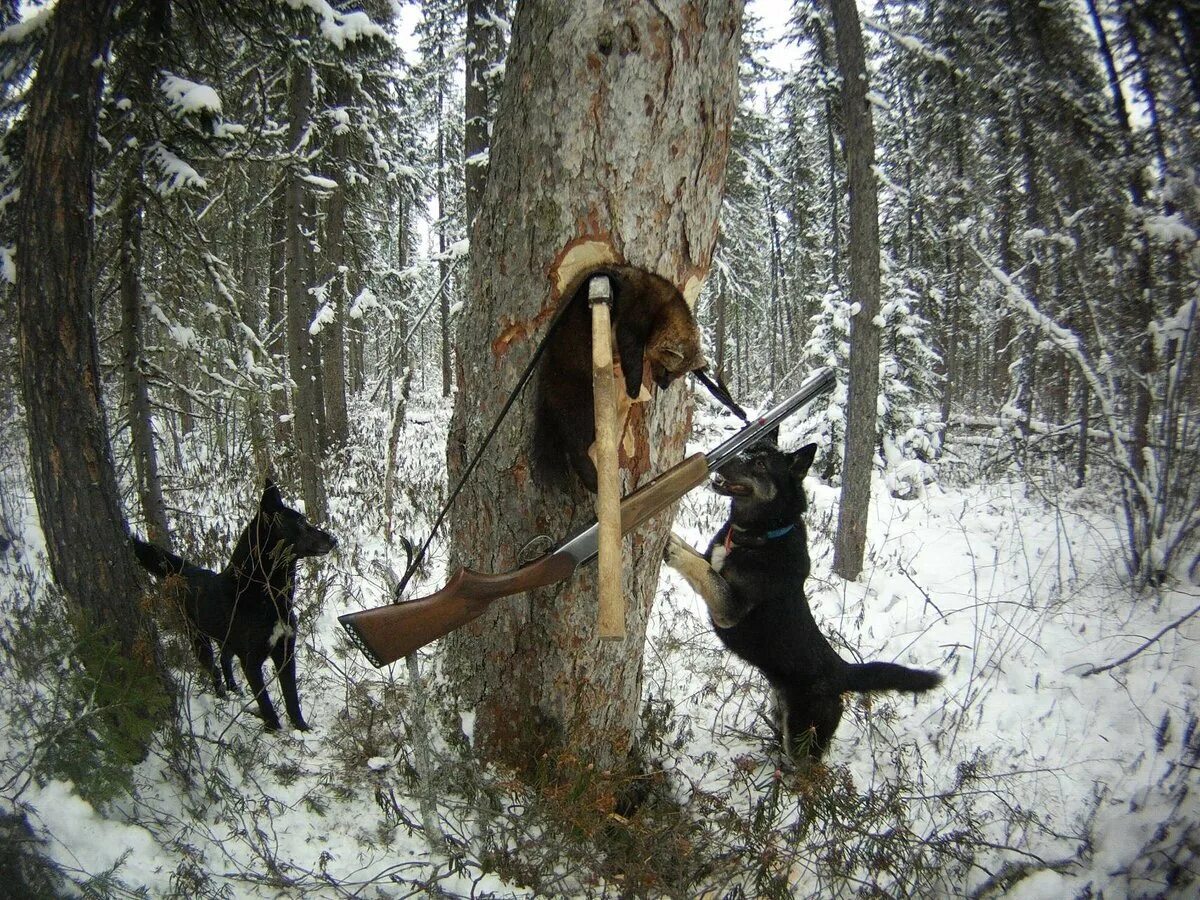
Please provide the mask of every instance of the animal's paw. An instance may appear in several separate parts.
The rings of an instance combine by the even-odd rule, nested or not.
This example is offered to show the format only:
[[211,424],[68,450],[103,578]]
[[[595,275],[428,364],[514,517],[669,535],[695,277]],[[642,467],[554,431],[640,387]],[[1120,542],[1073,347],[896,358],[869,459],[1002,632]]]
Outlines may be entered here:
[[281,723],[277,716],[273,716],[269,717],[265,716],[261,710],[250,710],[251,714],[258,718],[262,721],[265,728],[270,731],[279,731],[281,728]]
[[664,548],[663,558],[668,565],[675,568],[689,557],[696,555],[691,547],[672,531]]

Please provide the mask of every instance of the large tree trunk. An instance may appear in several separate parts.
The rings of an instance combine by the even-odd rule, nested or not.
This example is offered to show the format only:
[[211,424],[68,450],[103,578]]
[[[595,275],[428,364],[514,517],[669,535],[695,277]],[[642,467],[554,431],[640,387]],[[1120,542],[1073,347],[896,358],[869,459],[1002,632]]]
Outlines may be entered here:
[[[101,70],[94,61],[103,59],[112,23],[114,0],[61,0],[54,11],[28,101],[26,143],[16,224],[20,360],[34,491],[54,577],[70,604],[85,647],[94,647],[97,635],[115,644],[130,665],[115,672],[110,664],[96,678],[119,679],[123,687],[133,690],[129,677],[161,678],[154,629],[137,607],[143,587],[128,542],[101,398],[101,382],[93,305],[93,170]],[[85,665],[102,660],[108,652],[85,654]],[[136,702],[144,713],[151,697],[140,693]]]
[[[736,94],[741,4],[721,0],[560,4],[551,0],[529,0],[517,10],[483,202],[473,230],[470,303],[460,324],[458,390],[448,447],[449,476],[456,478],[543,336],[565,286],[557,282],[573,265],[622,259],[674,281],[693,304],[713,254]],[[483,752],[521,764],[537,761],[542,749],[562,743],[573,756],[604,768],[624,766],[636,735],[645,631],[670,518],[668,512],[624,540],[627,639],[604,643],[597,638],[594,570],[587,569],[562,586],[513,598],[448,640],[447,669],[468,708],[477,711],[475,737]],[[577,487],[569,496],[531,481],[529,453],[534,398],[528,393],[487,452],[486,463],[465,491],[452,517],[455,561],[492,572],[515,567],[526,542],[539,533],[560,537],[593,517],[592,497]],[[633,410],[620,453],[626,490],[679,461],[689,429],[688,387],[680,383]]]
[[308,233],[309,220],[303,176],[304,172],[302,139],[308,128],[312,96],[312,74],[307,63],[296,59],[291,65],[291,84],[289,90],[289,145],[295,155],[285,190],[286,229],[284,256],[287,305],[287,329],[290,376],[295,386],[293,406],[294,414],[292,425],[296,446],[303,497],[308,515],[316,521],[324,521],[327,511],[327,500],[321,468],[321,426],[324,416],[318,357],[308,328],[313,318],[312,298],[309,293],[312,248]]
[[833,571],[851,581],[860,575],[865,549],[872,465],[876,444],[877,406],[880,345],[880,329],[876,322],[880,301],[880,256],[877,191],[874,170],[874,135],[863,44],[855,0],[832,0],[836,50],[842,81],[842,100],[846,130],[846,158],[849,195],[849,300],[861,307],[851,320],[846,433],[841,495]]

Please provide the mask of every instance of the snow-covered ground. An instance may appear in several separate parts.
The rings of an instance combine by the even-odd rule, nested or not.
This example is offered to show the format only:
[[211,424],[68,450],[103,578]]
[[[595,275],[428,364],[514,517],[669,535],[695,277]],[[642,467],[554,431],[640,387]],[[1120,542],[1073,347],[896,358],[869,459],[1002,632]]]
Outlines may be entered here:
[[[1055,897],[1168,893],[1169,847],[1196,816],[1196,621],[1172,629],[1126,664],[1092,676],[1084,672],[1130,653],[1197,605],[1198,587],[1174,582],[1156,596],[1134,597],[1123,582],[1118,526],[1101,490],[1075,494],[996,475],[968,479],[962,472],[927,486],[915,500],[894,500],[878,480],[871,514],[867,567],[860,582],[844,583],[829,573],[837,491],[810,478],[813,573],[808,586],[814,612],[847,658],[890,660],[945,672],[943,688],[918,700],[885,697],[851,705],[826,762],[868,818],[837,822],[779,763],[765,715],[767,696],[761,680],[719,648],[699,601],[678,577],[664,569],[645,655],[646,706],[661,711],[655,754],[679,803],[724,825],[709,828],[707,852],[738,857],[746,895],[756,894],[755,872],[778,874],[792,896],[821,896],[876,884],[887,894],[932,884],[942,893]],[[0,612],[6,621],[0,709],[0,805],[25,812],[49,855],[72,877],[117,897],[143,887],[149,896],[415,896],[435,888],[451,896],[526,895],[482,849],[513,829],[520,807],[482,813],[462,736],[470,720],[450,710],[435,680],[416,692],[403,663],[377,672],[346,644],[336,615],[384,602],[387,588],[379,564],[402,569],[402,551],[386,540],[375,471],[330,484],[338,553],[306,570],[302,598],[301,698],[313,732],[265,735],[243,699],[217,700],[192,664],[186,667],[188,737],[162,741],[136,772],[134,794],[93,807],[70,781],[45,777],[47,750],[30,735],[40,712],[22,706],[17,695],[49,703],[68,667],[48,662],[39,676],[18,682],[6,657],[16,613],[50,601],[41,537],[18,465],[3,469],[3,514],[19,539],[0,558]],[[411,487],[396,509],[407,534],[423,535],[439,479],[448,409],[415,402],[402,439],[400,482]],[[184,529],[197,537],[216,527],[207,564],[216,566],[249,513],[256,484],[201,488],[207,461],[193,457],[188,466],[194,485]],[[725,500],[702,488],[682,502],[675,529],[701,547],[722,520]],[[891,870],[876,844],[904,831],[907,872]],[[556,892],[598,896],[605,885],[564,875]],[[432,853],[421,823],[435,817],[453,851]],[[830,860],[851,851],[878,854],[845,864],[851,875],[833,877]],[[420,808],[420,775],[436,786],[433,807]],[[431,759],[414,753],[414,736],[432,740]],[[425,676],[436,671],[436,648],[419,660]],[[911,869],[937,863],[942,874],[916,878]],[[708,421],[695,446],[710,444],[717,425]],[[387,423],[381,419],[366,440],[384,442]],[[435,563],[424,584],[435,587],[444,574]],[[367,471],[353,455],[342,471]]]

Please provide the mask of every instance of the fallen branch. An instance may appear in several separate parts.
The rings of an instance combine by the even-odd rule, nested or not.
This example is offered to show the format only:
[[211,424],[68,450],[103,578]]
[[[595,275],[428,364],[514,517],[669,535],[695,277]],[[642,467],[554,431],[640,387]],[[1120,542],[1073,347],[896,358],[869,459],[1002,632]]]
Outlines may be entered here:
[[1087,677],[1105,672],[1120,666],[1129,661],[1150,647],[1170,631],[1177,628],[1200,611],[1200,605],[1198,605],[1189,612],[1165,627],[1135,650],[1118,660],[1103,666],[1093,667],[1081,673],[1080,677]]

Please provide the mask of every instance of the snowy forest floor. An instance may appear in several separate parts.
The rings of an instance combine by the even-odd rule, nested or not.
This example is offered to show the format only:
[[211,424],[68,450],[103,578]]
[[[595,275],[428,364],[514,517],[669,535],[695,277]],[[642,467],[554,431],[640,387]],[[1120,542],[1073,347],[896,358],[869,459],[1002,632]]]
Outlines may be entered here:
[[[101,896],[201,897],[608,896],[823,896],[847,894],[1053,897],[1185,893],[1186,873],[1172,870],[1197,844],[1197,621],[1187,620],[1123,666],[1085,678],[1086,668],[1118,660],[1198,605],[1198,587],[1174,582],[1155,595],[1133,597],[1123,578],[1117,517],[1101,485],[1075,492],[1055,483],[1052,466],[1033,474],[944,461],[917,500],[896,500],[876,481],[866,570],[857,584],[829,574],[837,491],[810,478],[811,605],[843,656],[940,669],[944,687],[918,700],[883,696],[851,704],[824,766],[812,772],[783,771],[768,723],[765,683],[719,647],[698,597],[664,568],[645,654],[645,755],[657,767],[656,798],[636,822],[616,819],[604,830],[563,819],[575,799],[539,797],[501,771],[483,769],[470,753],[471,714],[455,710],[438,676],[438,649],[421,653],[419,684],[404,664],[376,671],[346,642],[337,615],[387,602],[385,568],[404,569],[399,541],[386,542],[381,499],[387,416],[362,409],[353,449],[327,468],[337,553],[304,568],[299,596],[301,697],[312,731],[266,735],[245,697],[219,700],[182,646],[171,655],[186,691],[181,733],[161,734],[128,783],[87,739],[95,708],[68,656],[70,639],[48,573],[16,422],[4,425],[0,513],[15,540],[0,559],[0,812],[23,811],[49,858],[75,883]],[[261,487],[237,438],[224,435],[228,451],[198,430],[164,466],[178,546],[196,562],[220,568]],[[442,494],[447,404],[414,397],[400,445],[396,531],[423,537]],[[701,547],[723,519],[726,500],[701,489],[683,499],[674,527]],[[437,554],[412,596],[440,587],[445,565]],[[694,447],[709,446],[721,425],[704,418]],[[414,734],[432,743],[427,759],[414,752]]]

